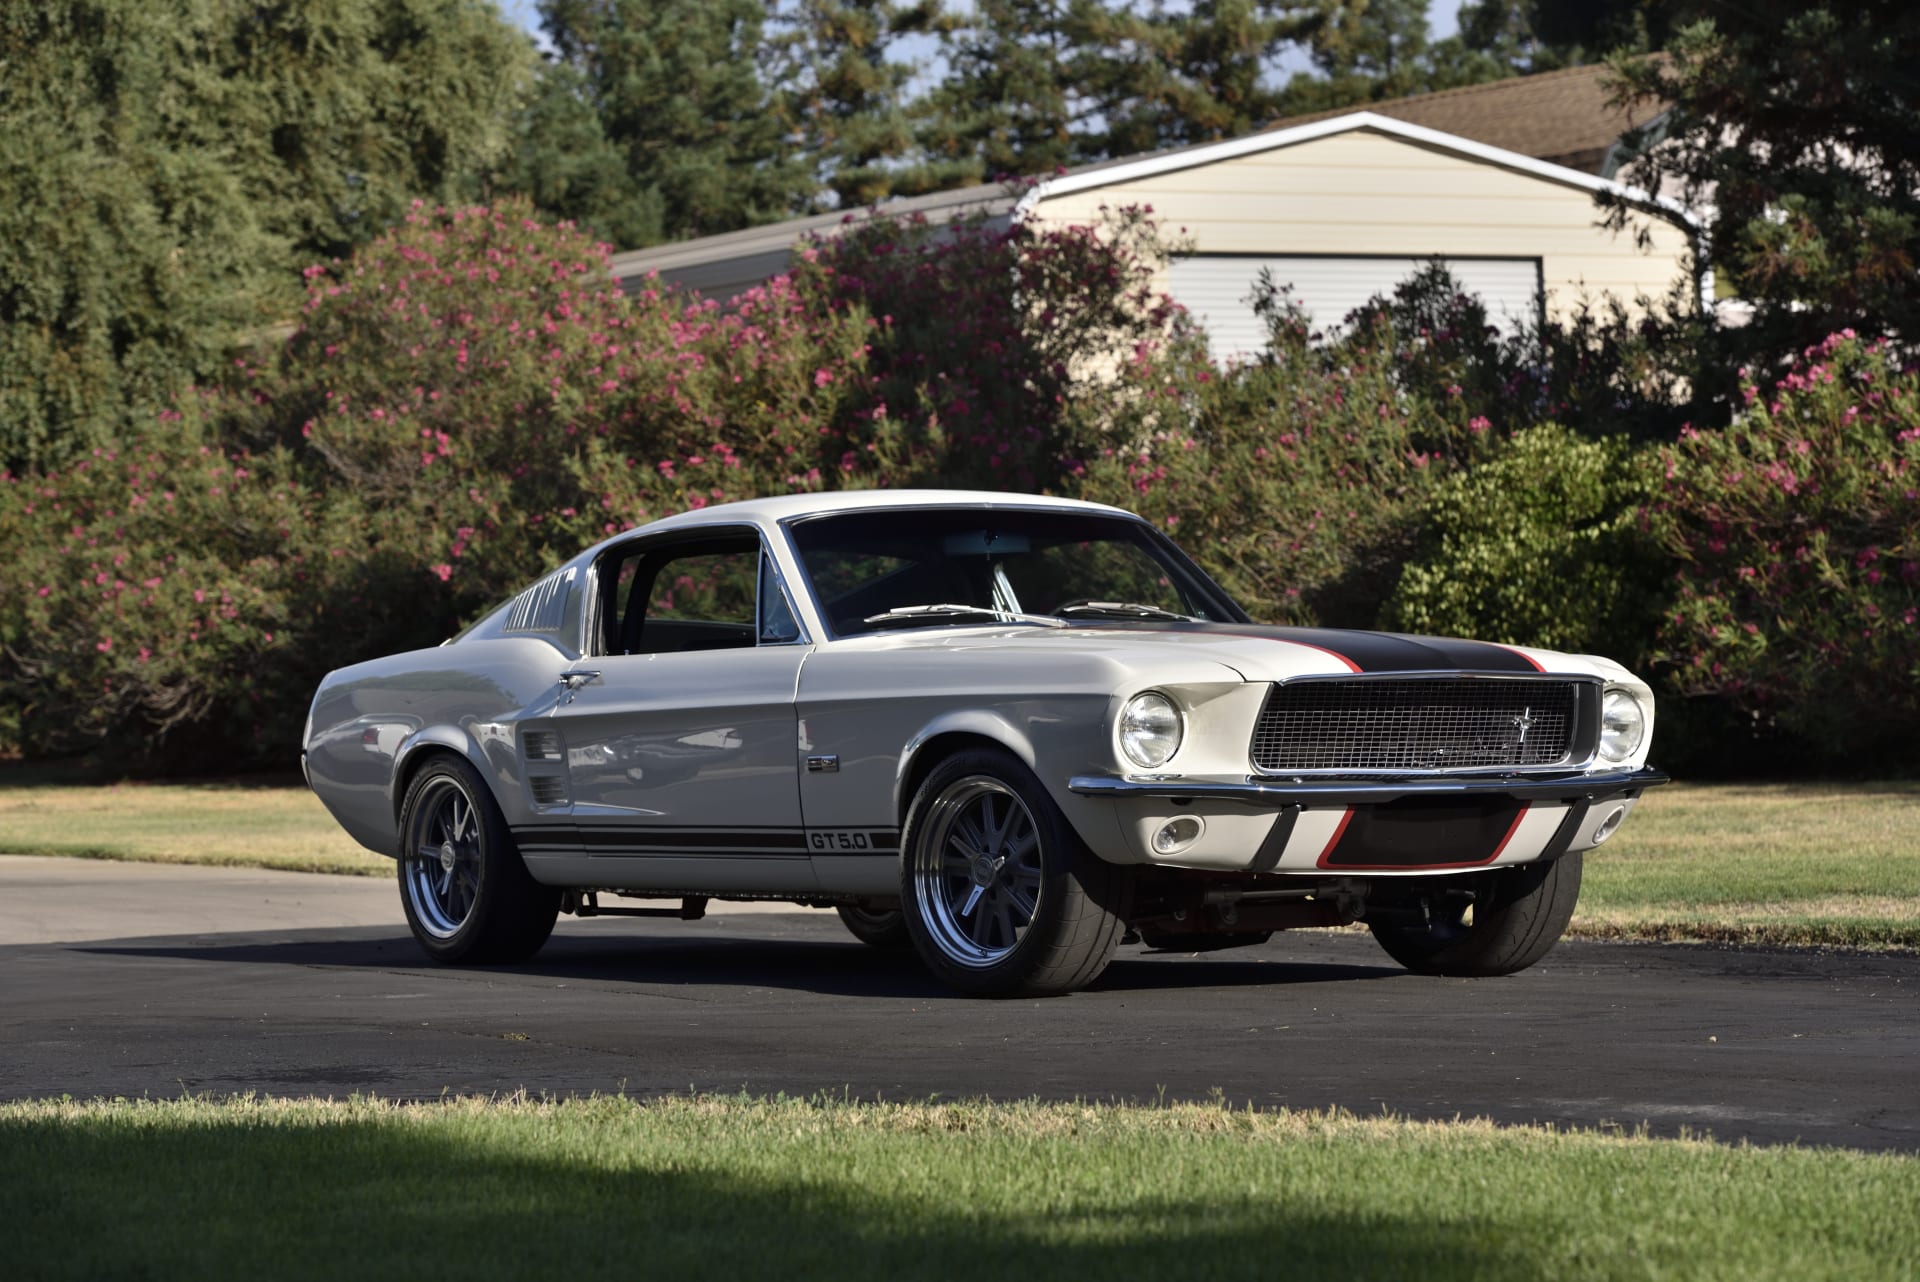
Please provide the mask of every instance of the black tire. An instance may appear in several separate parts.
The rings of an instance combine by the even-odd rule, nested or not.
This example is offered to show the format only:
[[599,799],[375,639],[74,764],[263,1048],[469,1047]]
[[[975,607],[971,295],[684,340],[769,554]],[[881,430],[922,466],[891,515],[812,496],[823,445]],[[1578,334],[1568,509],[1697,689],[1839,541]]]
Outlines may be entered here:
[[464,760],[443,753],[422,767],[409,786],[401,812],[398,875],[403,906],[412,934],[432,959],[451,964],[522,961],[536,954],[551,933],[558,913],[561,891],[537,883],[528,872],[492,794],[477,771]]
[[1552,949],[1567,928],[1577,904],[1582,871],[1581,854],[1572,853],[1551,862],[1476,874],[1468,884],[1477,892],[1468,922],[1466,909],[1425,926],[1411,926],[1388,922],[1370,923],[1370,930],[1387,953],[1407,969],[1422,974],[1479,977],[1513,974],[1534,965]]
[[965,994],[980,996],[1047,996],[1069,993],[1089,983],[1104,970],[1123,936],[1132,880],[1128,870],[1106,863],[1087,850],[1033,774],[1009,752],[984,748],[960,752],[936,765],[916,792],[903,829],[902,904],[904,921],[917,953],[940,981]]
[[914,947],[899,906],[887,907],[876,906],[885,901],[863,901],[857,904],[838,905],[836,911],[849,932],[866,945],[885,951],[907,951]]

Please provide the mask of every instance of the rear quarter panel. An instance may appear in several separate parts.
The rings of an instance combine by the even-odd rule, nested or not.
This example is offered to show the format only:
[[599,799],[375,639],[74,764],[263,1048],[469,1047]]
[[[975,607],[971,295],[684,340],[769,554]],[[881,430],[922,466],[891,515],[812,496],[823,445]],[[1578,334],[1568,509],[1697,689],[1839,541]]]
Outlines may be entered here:
[[338,670],[323,680],[313,702],[305,751],[309,782],[320,800],[354,839],[374,852],[394,857],[398,851],[398,809],[408,771],[424,751],[447,750],[464,757],[486,777],[510,823],[527,812],[514,728],[522,718],[549,714],[558,696],[557,676],[568,656],[547,641],[518,638],[468,641],[379,659]]

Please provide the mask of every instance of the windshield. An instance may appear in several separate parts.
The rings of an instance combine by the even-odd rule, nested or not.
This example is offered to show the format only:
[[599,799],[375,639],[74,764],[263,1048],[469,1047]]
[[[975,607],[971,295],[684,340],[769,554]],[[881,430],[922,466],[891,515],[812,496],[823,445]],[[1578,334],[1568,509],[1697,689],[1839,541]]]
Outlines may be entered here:
[[789,528],[806,576],[832,631],[841,636],[888,629],[1004,621],[1097,622],[1180,619],[1243,622],[1245,617],[1196,566],[1141,521],[1086,512],[972,508],[872,510],[808,518]]

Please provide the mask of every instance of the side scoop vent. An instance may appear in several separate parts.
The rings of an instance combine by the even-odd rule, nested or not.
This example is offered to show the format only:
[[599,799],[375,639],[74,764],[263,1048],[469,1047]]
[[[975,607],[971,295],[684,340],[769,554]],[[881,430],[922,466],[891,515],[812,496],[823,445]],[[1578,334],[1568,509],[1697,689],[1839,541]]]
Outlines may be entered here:
[[565,781],[557,776],[544,776],[536,775],[529,778],[529,786],[534,802],[539,805],[546,806],[565,804],[567,799]]
[[561,759],[558,734],[551,731],[530,731],[522,733],[522,741],[525,757],[530,761],[557,761]]

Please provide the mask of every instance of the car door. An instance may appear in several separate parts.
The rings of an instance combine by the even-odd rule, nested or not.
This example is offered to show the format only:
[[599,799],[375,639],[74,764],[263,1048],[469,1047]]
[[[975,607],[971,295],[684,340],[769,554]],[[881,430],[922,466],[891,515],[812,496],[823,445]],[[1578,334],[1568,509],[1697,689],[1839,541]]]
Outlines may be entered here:
[[816,889],[800,817],[795,692],[800,668],[810,651],[757,530],[722,528],[635,542],[609,551],[598,568],[599,611],[593,646],[554,716],[564,739],[574,824],[596,880],[615,888],[796,894]]

